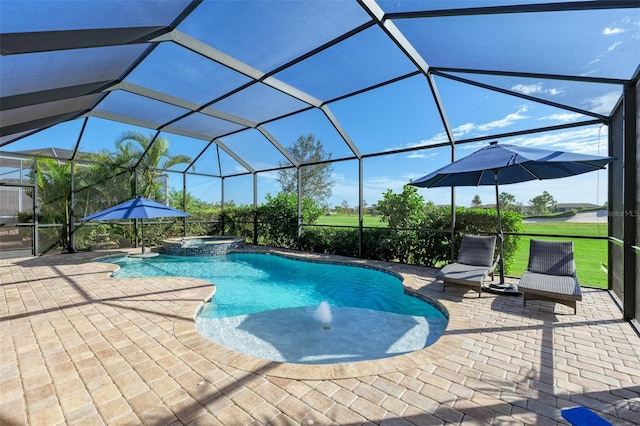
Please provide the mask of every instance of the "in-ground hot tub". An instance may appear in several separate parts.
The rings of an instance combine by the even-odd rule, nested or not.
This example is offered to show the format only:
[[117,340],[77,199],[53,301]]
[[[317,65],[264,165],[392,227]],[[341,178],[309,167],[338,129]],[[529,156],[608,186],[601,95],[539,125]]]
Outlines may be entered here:
[[193,237],[184,237],[172,238],[164,240],[164,254],[179,256],[206,256],[223,255],[234,249],[244,247],[245,242],[244,238],[231,236],[195,236]]

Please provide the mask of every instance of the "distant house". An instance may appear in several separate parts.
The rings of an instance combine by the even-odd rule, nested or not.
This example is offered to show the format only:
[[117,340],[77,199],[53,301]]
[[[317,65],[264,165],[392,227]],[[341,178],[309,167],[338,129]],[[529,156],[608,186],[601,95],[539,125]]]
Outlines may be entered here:
[[45,147],[41,148],[31,149],[28,150],[14,151],[13,154],[23,157],[37,156],[38,157],[46,157],[65,160],[71,158],[74,152],[73,150],[66,149],[62,148],[50,147]]
[[33,211],[33,200],[27,187],[31,182],[29,175],[31,168],[31,160],[24,158],[13,156],[9,153],[0,152],[0,224],[5,225],[19,222],[18,213]]
[[2,184],[0,187],[0,224],[18,223],[19,219],[18,212],[32,212],[34,204],[28,188],[34,184],[31,176],[31,171],[33,167],[33,157],[40,157],[51,158],[61,160],[67,160],[71,158],[74,152],[73,150],[51,147],[40,148],[10,152],[8,151],[0,151],[0,181]]
[[24,188],[8,186],[0,187],[0,221],[3,225],[18,222],[18,212],[29,212],[33,210],[33,202],[32,198]]
[[553,213],[560,213],[569,211],[574,210],[578,211],[581,210],[589,210],[593,209],[602,208],[602,206],[589,203],[558,203]]

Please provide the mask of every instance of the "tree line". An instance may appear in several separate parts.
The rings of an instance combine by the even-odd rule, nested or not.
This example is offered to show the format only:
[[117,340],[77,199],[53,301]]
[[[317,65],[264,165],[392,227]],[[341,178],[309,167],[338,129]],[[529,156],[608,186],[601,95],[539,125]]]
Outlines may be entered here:
[[[286,246],[301,245],[298,236],[298,183],[300,187],[303,226],[312,226],[327,209],[333,183],[331,153],[325,150],[322,142],[311,134],[301,136],[287,149],[290,157],[303,167],[284,167],[291,163],[281,163],[282,169],[278,170],[279,193],[275,195],[267,194],[265,201],[255,213],[252,206],[235,206],[232,201],[225,201],[224,211],[221,204],[201,201],[188,192],[172,190],[167,193],[166,183],[161,180],[166,170],[178,164],[191,164],[192,158],[184,155],[170,155],[168,140],[130,131],[122,134],[115,142],[113,152],[105,151],[85,156],[82,160],[92,160],[73,171],[75,191],[71,197],[72,163],[49,159],[38,159],[36,180],[38,189],[41,222],[62,225],[50,231],[50,246],[58,244],[65,250],[70,250],[71,217],[79,218],[119,203],[136,195],[141,195],[190,212],[188,235],[197,235],[229,232],[249,237],[254,230],[249,225],[257,215],[262,243]],[[426,202],[417,192],[417,188],[406,185],[399,194],[388,189],[373,207],[390,229],[430,228],[451,226],[447,222],[450,215],[430,201]],[[85,245],[105,234],[114,234],[125,243],[133,244],[133,229],[107,223],[93,224],[75,237],[83,236]],[[513,196],[507,193],[501,193],[501,208],[519,213]],[[180,231],[175,226],[145,234],[157,242],[172,232],[179,235]],[[396,241],[393,251],[405,251],[415,243],[401,238],[402,243],[395,237],[387,237],[388,241]],[[446,252],[437,241],[442,236],[433,234],[433,245],[440,247],[438,257],[426,263],[437,262]],[[352,210],[345,201],[340,207],[345,212]],[[323,243],[306,241],[310,245],[327,246]],[[414,256],[407,254],[401,256],[395,254],[395,258]]]
[[[543,193],[529,200],[526,208],[521,202],[517,202],[515,196],[506,192],[501,192],[498,197],[500,209],[516,211],[520,213],[524,213],[526,212],[533,215],[540,215],[554,212],[558,204],[552,195],[545,191]],[[483,204],[479,195],[476,193],[471,202],[471,208],[481,208]]]

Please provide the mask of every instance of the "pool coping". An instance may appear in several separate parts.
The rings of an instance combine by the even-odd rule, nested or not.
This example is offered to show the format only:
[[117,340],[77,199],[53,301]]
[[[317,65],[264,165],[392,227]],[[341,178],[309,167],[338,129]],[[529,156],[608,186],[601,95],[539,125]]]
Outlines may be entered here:
[[[464,338],[460,335],[460,331],[469,328],[469,316],[459,304],[439,297],[434,291],[419,283],[418,276],[410,271],[422,267],[338,256],[301,252],[265,247],[255,247],[249,246],[233,252],[271,253],[300,260],[309,260],[352,265],[384,270],[402,277],[404,289],[430,299],[447,309],[449,321],[444,333],[435,343],[421,350],[385,358],[347,363],[323,364],[302,364],[265,360],[227,348],[206,338],[199,333],[195,325],[196,316],[205,303],[210,300],[215,292],[215,287],[208,297],[198,302],[186,302],[181,305],[174,321],[174,334],[179,341],[193,351],[214,362],[224,364],[244,371],[289,379],[310,380],[343,379],[389,373],[417,367],[423,368],[427,365],[455,353],[462,345]],[[435,278],[421,276],[429,285]]]

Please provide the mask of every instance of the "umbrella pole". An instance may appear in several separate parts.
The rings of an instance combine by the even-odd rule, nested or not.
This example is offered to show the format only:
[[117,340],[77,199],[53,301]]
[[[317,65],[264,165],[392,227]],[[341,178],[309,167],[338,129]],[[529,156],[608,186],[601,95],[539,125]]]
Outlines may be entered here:
[[500,279],[500,283],[496,284],[492,283],[485,287],[482,287],[489,291],[500,294],[511,295],[517,295],[521,294],[514,285],[505,283],[504,268],[503,243],[504,239],[501,220],[501,216],[499,202],[499,193],[498,170],[494,169],[494,176],[496,199],[497,223],[497,235],[499,246],[499,257]]
[[140,235],[142,248],[141,249],[143,254],[145,253],[144,234],[144,228],[143,219],[141,219],[140,222]]
[[499,257],[500,279],[500,284],[505,284],[504,271],[503,245],[503,240],[504,240],[501,221],[501,216],[499,202],[499,191],[498,172],[497,168],[494,172],[495,191],[496,197],[497,223],[497,235],[499,242]]

